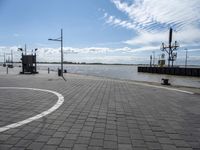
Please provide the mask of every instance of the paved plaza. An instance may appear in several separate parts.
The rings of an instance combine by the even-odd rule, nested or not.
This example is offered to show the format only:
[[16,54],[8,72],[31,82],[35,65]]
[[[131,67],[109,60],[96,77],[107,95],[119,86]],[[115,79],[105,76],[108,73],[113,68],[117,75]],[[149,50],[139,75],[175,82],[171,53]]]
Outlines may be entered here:
[[[0,128],[8,126],[38,115],[50,109],[58,103],[58,98],[54,93],[37,90],[25,89],[18,89],[20,87],[27,88],[43,89],[57,92],[64,97],[64,102],[52,112],[39,118],[36,118],[28,123],[2,131],[0,130],[0,150],[20,150],[24,149],[47,150],[66,150],[70,149],[77,150],[99,150],[103,149],[108,150],[149,150],[153,149],[176,150],[200,150],[200,94],[192,93],[188,93],[183,91],[171,90],[154,86],[149,86],[129,81],[118,80],[87,76],[69,74],[65,74],[66,81],[53,74],[23,75],[4,74],[0,76],[0,93]],[[19,87],[9,89],[5,87]]]

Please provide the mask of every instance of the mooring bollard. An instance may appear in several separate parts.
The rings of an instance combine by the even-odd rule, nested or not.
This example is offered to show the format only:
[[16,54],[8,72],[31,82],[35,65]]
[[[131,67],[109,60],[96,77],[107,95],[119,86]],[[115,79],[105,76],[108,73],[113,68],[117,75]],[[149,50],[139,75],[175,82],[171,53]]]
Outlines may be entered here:
[[165,85],[172,85],[169,83],[169,79],[164,78],[160,79],[162,80],[162,83],[160,84]]

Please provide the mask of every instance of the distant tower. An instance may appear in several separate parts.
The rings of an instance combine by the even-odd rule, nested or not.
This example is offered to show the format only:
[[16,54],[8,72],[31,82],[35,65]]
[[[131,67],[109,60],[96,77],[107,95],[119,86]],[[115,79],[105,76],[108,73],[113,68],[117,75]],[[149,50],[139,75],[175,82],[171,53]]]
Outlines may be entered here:
[[168,54],[168,67],[170,67],[170,62],[172,62],[171,66],[173,67],[173,64],[177,57],[177,52],[173,52],[176,51],[178,49],[179,45],[177,41],[176,40],[174,44],[172,44],[172,36],[173,30],[174,29],[170,28],[169,33],[169,44],[168,46],[163,43],[162,43],[161,47],[161,51],[166,51]]

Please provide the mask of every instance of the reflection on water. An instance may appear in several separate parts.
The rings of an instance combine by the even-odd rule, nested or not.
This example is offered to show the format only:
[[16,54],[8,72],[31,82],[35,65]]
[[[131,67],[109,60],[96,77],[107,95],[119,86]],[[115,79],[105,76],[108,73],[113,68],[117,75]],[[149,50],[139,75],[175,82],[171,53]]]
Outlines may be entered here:
[[[141,81],[156,82],[160,83],[162,78],[169,78],[169,82],[172,84],[177,85],[187,86],[196,87],[200,88],[200,78],[194,77],[185,77],[181,76],[163,75],[158,74],[142,73],[138,73],[137,70],[137,66],[119,65],[72,65],[66,64],[68,65],[64,65],[64,69],[68,69],[66,70],[70,73],[75,73],[87,75],[101,76],[105,77],[123,79]],[[55,72],[59,66],[60,68],[60,65],[58,64],[39,64],[38,68],[47,70],[48,66],[51,70],[55,70]]]

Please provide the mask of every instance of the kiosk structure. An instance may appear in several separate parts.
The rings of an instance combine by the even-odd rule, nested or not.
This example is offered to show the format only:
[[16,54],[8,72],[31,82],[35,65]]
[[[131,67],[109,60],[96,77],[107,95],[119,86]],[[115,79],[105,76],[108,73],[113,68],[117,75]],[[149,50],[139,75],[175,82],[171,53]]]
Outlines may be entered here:
[[36,55],[23,55],[22,53],[22,72],[20,72],[21,74],[30,73],[30,74],[34,74],[38,73],[37,70],[37,68]]
[[22,59],[21,57],[22,63],[22,72],[19,73],[23,74],[35,74],[39,73],[37,72],[37,68],[36,53],[37,49],[35,49],[35,54],[33,54],[27,55],[26,52],[26,45],[25,47],[25,56],[23,53],[23,49],[21,48],[18,49],[21,51],[22,51]]

